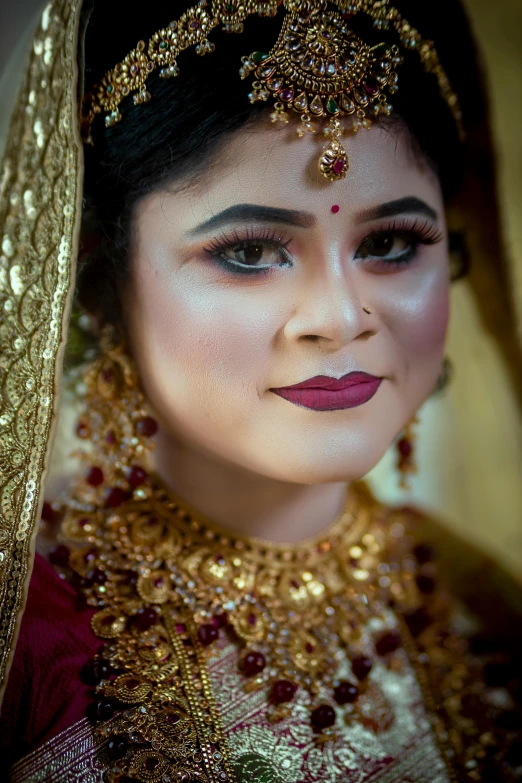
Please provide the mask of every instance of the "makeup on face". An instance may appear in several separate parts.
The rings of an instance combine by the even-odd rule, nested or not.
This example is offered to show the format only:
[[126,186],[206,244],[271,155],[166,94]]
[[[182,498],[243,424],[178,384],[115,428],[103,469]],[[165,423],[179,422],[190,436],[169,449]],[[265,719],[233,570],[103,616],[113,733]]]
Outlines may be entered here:
[[197,191],[150,194],[138,215],[132,291],[126,310],[130,315],[133,344],[146,389],[170,446],[161,449],[162,455],[181,444],[184,452],[205,453],[229,472],[232,466],[281,481],[311,484],[349,480],[370,470],[433,389],[442,363],[447,322],[449,281],[443,201],[435,174],[409,155],[409,145],[376,128],[351,139],[350,176],[328,188],[311,180],[305,165],[315,149],[313,140],[303,140],[294,147],[272,130],[233,136],[229,152],[233,166],[222,156],[212,168],[212,178]]

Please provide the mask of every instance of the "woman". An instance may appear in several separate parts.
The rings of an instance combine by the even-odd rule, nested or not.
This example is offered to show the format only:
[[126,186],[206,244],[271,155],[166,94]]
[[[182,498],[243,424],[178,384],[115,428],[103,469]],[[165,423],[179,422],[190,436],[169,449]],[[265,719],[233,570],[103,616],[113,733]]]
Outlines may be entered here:
[[[491,182],[488,163],[479,158],[485,191],[473,179],[478,155],[488,146],[483,100],[466,19],[455,1],[435,9],[367,2],[178,3],[174,12],[154,7],[134,15],[121,3],[83,5],[66,0],[47,7],[36,39],[6,155],[2,293],[5,382],[3,514],[7,556],[3,587],[3,745],[10,780],[213,781],[380,781],[519,780],[522,760],[515,613],[495,573],[482,571],[478,590],[464,589],[479,557],[411,509],[384,506],[361,481],[397,437],[402,477],[415,470],[411,423],[423,402],[442,384],[450,281],[466,267],[463,245],[452,236],[454,270],[449,268],[449,219],[462,229],[488,205]],[[84,445],[73,481],[41,505],[65,334],[69,336],[68,372],[82,401],[75,434]],[[486,318],[500,305],[506,316],[497,334],[519,390],[518,355],[491,210],[486,226],[477,226],[468,244],[486,243],[499,262],[473,278]],[[448,569],[439,586],[431,540],[437,539]],[[29,582],[33,532],[41,509],[42,522]],[[92,361],[73,368],[77,354]]]

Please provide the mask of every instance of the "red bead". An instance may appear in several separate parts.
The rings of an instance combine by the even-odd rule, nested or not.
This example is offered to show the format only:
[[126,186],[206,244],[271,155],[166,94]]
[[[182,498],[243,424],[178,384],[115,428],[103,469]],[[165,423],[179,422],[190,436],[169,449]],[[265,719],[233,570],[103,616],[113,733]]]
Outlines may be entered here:
[[105,440],[108,445],[114,445],[116,442],[116,436],[114,431],[112,430],[111,430],[107,432]]
[[111,760],[118,760],[124,757],[128,748],[128,742],[123,735],[118,735],[109,740],[106,747],[107,752]]
[[347,681],[342,681],[334,690],[334,696],[337,703],[341,705],[354,702],[357,698],[359,694],[357,686]]
[[411,442],[406,438],[401,438],[398,443],[398,449],[401,456],[406,458],[412,455],[413,448]]
[[228,623],[228,618],[226,613],[216,614],[212,619],[212,623],[216,628],[220,628],[225,627]]
[[90,431],[88,425],[84,422],[80,421],[76,428],[76,434],[79,438],[86,439],[90,437]]
[[368,658],[364,656],[356,656],[352,661],[352,670],[357,679],[361,681],[367,678],[372,668],[372,661]]
[[49,560],[53,565],[61,567],[66,567],[69,562],[70,551],[68,547],[62,544],[58,544],[58,545],[52,548],[49,553]]
[[239,669],[246,677],[254,676],[260,673],[266,667],[266,660],[262,653],[253,651],[246,654],[239,663]]
[[136,488],[143,484],[147,480],[148,476],[147,472],[143,468],[138,465],[133,465],[129,470],[126,477],[128,482],[132,488]]
[[200,642],[204,646],[208,646],[217,640],[219,636],[219,632],[217,628],[211,623],[207,623],[202,625],[198,629],[198,638]]
[[96,712],[97,716],[100,720],[104,721],[108,720],[113,717],[115,711],[114,704],[110,701],[99,701],[96,707]]
[[316,732],[322,731],[322,730],[331,726],[335,723],[336,717],[334,709],[329,705],[324,704],[317,707],[311,712],[311,722],[312,726]]
[[114,487],[109,489],[108,489],[105,495],[105,506],[108,508],[114,508],[120,506],[130,498],[131,494],[125,490],[119,487]]
[[55,518],[55,513],[50,503],[44,501],[41,514],[41,519],[46,522],[52,523]]
[[385,633],[378,638],[375,643],[375,648],[378,655],[383,656],[395,651],[401,646],[401,637],[397,632],[391,631]]
[[336,204],[331,207],[331,211],[333,214],[337,214],[340,210],[340,206]]
[[147,437],[151,437],[157,433],[158,429],[158,425],[155,419],[149,416],[146,416],[139,420],[136,425],[136,430],[138,434]]
[[279,680],[274,683],[269,698],[270,702],[275,705],[290,702],[293,698],[297,690],[298,686],[289,680]]
[[143,607],[134,615],[133,622],[139,631],[146,631],[156,623],[158,619],[158,613],[153,607]]
[[98,467],[92,467],[88,473],[86,479],[88,484],[92,486],[98,486],[102,484],[104,480],[104,475],[102,470]]

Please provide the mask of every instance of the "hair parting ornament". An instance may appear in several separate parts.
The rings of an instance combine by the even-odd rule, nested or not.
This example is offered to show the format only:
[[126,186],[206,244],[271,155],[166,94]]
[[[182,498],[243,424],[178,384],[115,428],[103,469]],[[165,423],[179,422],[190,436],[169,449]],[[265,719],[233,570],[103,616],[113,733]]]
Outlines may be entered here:
[[[424,39],[387,0],[211,0],[201,0],[178,19],[155,33],[147,43],[143,40],[95,86],[84,97],[82,127],[86,143],[93,143],[91,128],[96,115],[105,110],[105,126],[110,127],[121,121],[120,103],[132,93],[135,106],[147,102],[152,98],[147,88],[147,79],[157,68],[162,78],[178,77],[180,70],[177,59],[181,52],[191,47],[201,56],[214,52],[216,46],[207,38],[218,25],[227,33],[242,34],[244,21],[251,15],[272,16],[282,13],[282,25],[277,41],[266,51],[260,50],[242,58],[239,74],[242,79],[252,78],[252,86],[248,96],[252,103],[274,100],[273,122],[288,124],[291,111],[301,116],[297,131],[299,137],[321,129],[328,141],[318,163],[320,173],[330,182],[345,178],[349,167],[347,154],[341,142],[341,133],[371,127],[372,120],[382,115],[389,116],[393,110],[387,95],[393,95],[398,89],[397,69],[403,61],[401,50],[416,51],[425,70],[437,79],[440,92],[452,112],[460,138],[464,136],[459,102],[440,63],[433,42]],[[350,21],[358,14],[367,15],[375,29],[394,36],[397,42],[366,43],[350,29]]]

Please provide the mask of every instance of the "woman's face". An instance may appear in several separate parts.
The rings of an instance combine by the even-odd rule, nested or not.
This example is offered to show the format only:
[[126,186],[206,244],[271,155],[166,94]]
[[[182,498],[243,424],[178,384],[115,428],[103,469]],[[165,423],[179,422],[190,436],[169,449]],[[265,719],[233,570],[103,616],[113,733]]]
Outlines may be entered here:
[[[271,126],[263,130],[237,132],[197,186],[178,193],[156,192],[144,199],[137,210],[131,281],[125,300],[131,342],[148,398],[160,421],[163,437],[212,459],[277,480],[307,484],[353,480],[367,474],[434,388],[442,366],[448,312],[449,276],[442,195],[436,175],[410,149],[407,139],[378,127],[344,139],[351,167],[345,180],[329,184],[315,171],[322,144],[313,138],[297,139]],[[352,407],[314,408],[271,391],[323,375],[336,379],[358,370],[382,379],[371,399]]]

